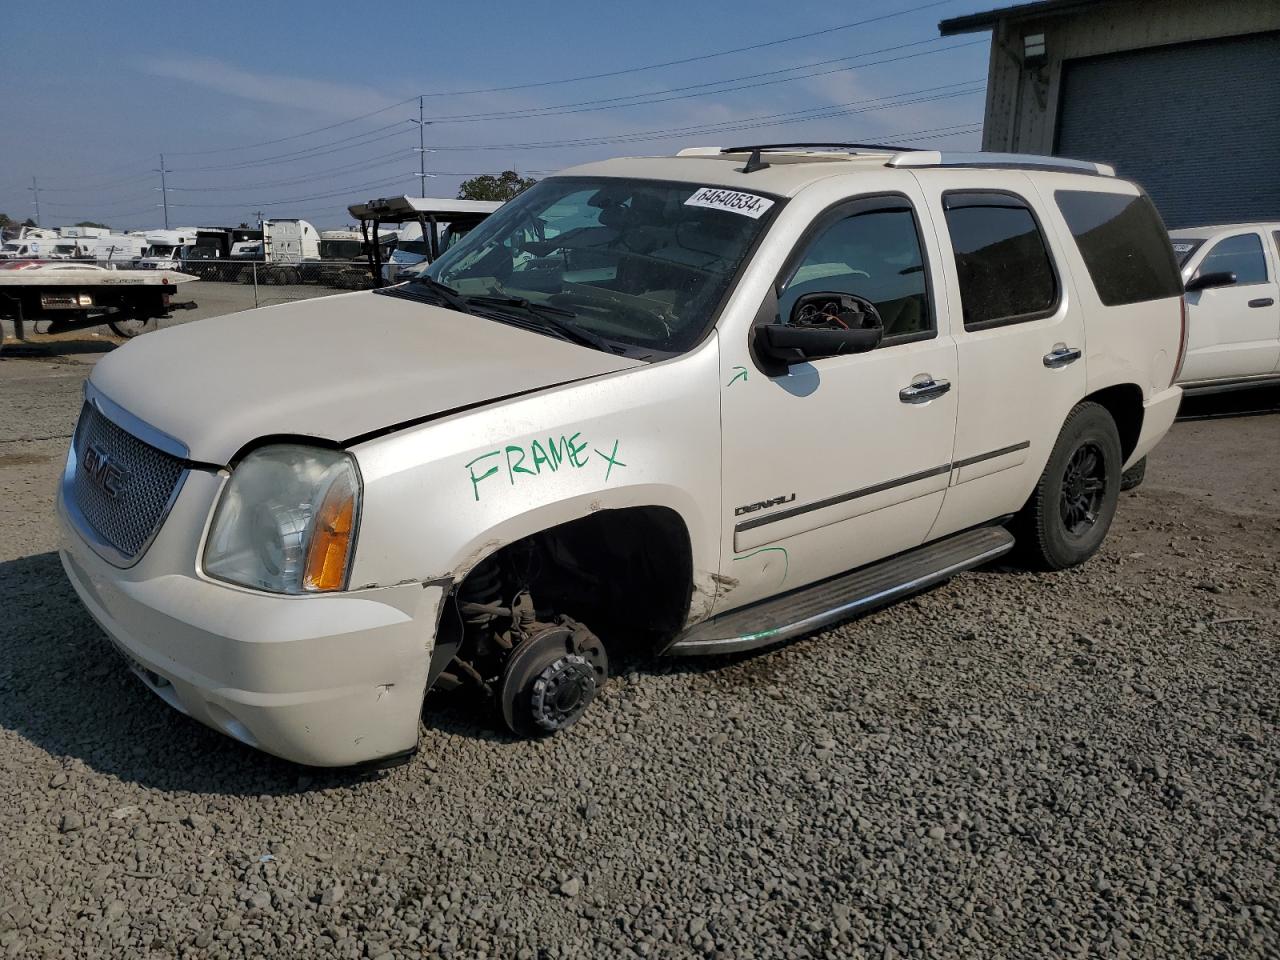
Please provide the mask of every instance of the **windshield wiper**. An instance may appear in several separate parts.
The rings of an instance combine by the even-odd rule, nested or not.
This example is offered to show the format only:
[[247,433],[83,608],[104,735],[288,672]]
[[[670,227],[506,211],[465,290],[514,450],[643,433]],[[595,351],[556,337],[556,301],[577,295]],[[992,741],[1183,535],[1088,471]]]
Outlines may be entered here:
[[540,325],[557,333],[564,339],[607,352],[620,353],[622,348],[606,339],[561,319],[575,317],[576,313],[559,307],[534,302],[522,297],[509,297],[482,295],[466,297],[467,303],[500,308],[514,308],[521,311]]
[[535,310],[544,314],[565,317],[576,317],[576,312],[547,304],[537,303],[526,298],[513,296],[474,295],[466,298],[470,302],[475,302],[488,305],[501,306],[510,306],[525,310]]
[[468,314],[472,312],[466,300],[452,287],[438,281],[434,278],[425,274],[421,274],[410,279],[407,283],[424,286],[433,293],[449,307],[459,312]]

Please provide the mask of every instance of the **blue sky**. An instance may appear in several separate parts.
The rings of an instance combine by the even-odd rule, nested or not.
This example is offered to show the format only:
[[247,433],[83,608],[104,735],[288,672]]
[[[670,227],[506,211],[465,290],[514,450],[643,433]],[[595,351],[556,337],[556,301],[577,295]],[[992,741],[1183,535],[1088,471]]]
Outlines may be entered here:
[[[613,155],[668,153],[687,145],[822,139],[908,142],[951,149],[978,148],[989,36],[937,37],[938,20],[995,5],[971,0],[893,0],[881,4],[767,0],[525,3],[359,3],[343,2],[70,3],[6,5],[4,94],[0,107],[7,144],[0,152],[0,210],[20,219],[32,214],[31,176],[39,177],[42,224],[54,226],[90,218],[127,230],[160,225],[159,154],[165,152],[172,225],[234,224],[264,215],[305,217],[321,227],[342,226],[347,202],[418,191],[417,101],[398,103],[425,93],[431,195],[453,196],[463,175],[512,168],[538,176],[577,162]],[[810,34],[809,38],[653,69],[630,69]],[[616,76],[557,82],[618,71]]]

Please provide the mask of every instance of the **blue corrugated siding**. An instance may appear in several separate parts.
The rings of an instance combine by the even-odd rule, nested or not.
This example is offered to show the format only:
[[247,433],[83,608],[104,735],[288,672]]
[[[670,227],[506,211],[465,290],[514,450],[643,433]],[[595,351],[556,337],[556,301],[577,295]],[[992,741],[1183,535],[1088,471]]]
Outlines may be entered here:
[[1063,65],[1056,154],[1115,164],[1120,174],[1145,186],[1170,228],[1216,223],[1280,219],[1280,34],[1264,34],[1155,48],[1071,61]]

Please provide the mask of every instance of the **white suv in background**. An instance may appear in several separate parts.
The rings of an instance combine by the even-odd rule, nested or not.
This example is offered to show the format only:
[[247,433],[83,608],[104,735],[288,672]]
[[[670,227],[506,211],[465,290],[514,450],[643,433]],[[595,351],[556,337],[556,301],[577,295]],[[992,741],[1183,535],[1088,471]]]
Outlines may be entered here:
[[609,656],[630,643],[687,656],[765,647],[907,594],[1020,547],[1025,561],[1050,570],[1082,563],[1100,547],[1117,507],[1121,476],[1166,434],[1181,400],[1175,377],[1184,343],[1181,281],[1165,229],[1144,193],[1102,166],[1051,158],[788,144],[595,162],[546,179],[504,206],[413,280],[383,289],[275,306],[155,332],[107,355],[94,369],[59,493],[64,566],[80,597],[135,673],[171,706],[245,743],[306,764],[391,763],[416,749],[424,694],[434,686],[469,684],[489,698],[515,733],[544,735],[576,722],[606,679]]
[[1280,223],[1256,223],[1187,228],[1171,231],[1173,247],[1181,265],[1186,288],[1189,319],[1187,355],[1179,381],[1188,393],[1203,393],[1280,383]]

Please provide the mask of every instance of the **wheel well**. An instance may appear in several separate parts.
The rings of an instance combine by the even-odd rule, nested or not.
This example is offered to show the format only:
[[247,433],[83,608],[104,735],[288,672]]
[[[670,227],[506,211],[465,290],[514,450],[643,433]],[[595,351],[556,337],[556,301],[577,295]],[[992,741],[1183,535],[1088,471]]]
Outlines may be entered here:
[[1135,384],[1120,384],[1097,391],[1083,399],[1099,404],[1107,410],[1116,424],[1122,448],[1123,460],[1127,461],[1137,445],[1141,432],[1144,413],[1142,389]]
[[527,588],[538,609],[571,616],[587,624],[609,646],[612,656],[617,649],[649,650],[678,631],[687,617],[692,594],[692,549],[687,528],[679,514],[666,507],[645,506],[601,510],[507,544],[480,562],[458,586],[456,595],[465,596],[472,578],[492,577],[496,567],[508,594]]

